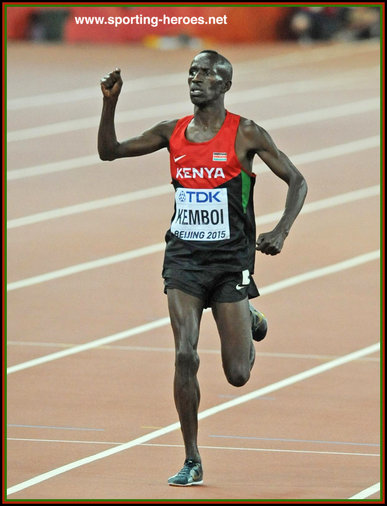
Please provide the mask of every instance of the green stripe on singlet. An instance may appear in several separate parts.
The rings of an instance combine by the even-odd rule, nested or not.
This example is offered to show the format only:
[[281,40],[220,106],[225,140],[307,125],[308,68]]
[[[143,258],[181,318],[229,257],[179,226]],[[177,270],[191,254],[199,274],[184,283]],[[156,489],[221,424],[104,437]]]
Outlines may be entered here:
[[243,212],[246,213],[247,207],[249,200],[251,184],[251,179],[249,175],[245,172],[242,169],[241,173],[242,181],[242,202]]

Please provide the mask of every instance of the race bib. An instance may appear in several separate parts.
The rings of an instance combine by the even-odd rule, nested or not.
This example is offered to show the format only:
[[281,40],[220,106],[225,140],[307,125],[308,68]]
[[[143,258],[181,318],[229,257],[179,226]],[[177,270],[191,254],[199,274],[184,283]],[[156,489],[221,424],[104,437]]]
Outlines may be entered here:
[[174,219],[171,225],[171,232],[180,238],[185,240],[206,241],[213,241],[231,238],[230,234],[228,210],[228,197],[226,188],[216,189],[199,189],[177,188],[175,194],[176,211]]

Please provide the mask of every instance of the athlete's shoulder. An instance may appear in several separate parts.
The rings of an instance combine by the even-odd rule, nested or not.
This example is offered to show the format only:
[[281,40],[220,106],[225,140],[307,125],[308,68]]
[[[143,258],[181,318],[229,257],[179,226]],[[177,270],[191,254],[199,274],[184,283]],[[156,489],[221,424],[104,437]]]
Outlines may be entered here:
[[264,129],[251,119],[240,117],[240,120],[238,130],[238,135],[242,137],[245,141],[249,142],[253,142],[255,143],[261,139],[264,134]]
[[158,123],[152,128],[153,132],[162,136],[169,139],[171,136],[175,128],[178,121],[178,119],[174,119],[172,120],[165,120]]
[[252,134],[257,133],[261,130],[258,124],[252,120],[241,116],[240,119],[239,127],[240,131],[246,134]]
[[174,129],[176,125],[179,120],[177,119],[173,119],[171,120],[165,120],[160,122],[155,126],[158,127],[158,128],[167,130]]

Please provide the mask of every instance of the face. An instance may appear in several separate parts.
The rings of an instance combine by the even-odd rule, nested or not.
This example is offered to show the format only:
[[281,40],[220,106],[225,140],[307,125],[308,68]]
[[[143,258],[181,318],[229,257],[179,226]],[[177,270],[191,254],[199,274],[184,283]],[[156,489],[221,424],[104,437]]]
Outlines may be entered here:
[[192,62],[189,71],[188,81],[190,92],[190,97],[193,104],[198,105],[202,105],[214,101],[227,91],[229,87],[222,74],[222,70],[214,58],[207,54],[200,54],[195,57]]

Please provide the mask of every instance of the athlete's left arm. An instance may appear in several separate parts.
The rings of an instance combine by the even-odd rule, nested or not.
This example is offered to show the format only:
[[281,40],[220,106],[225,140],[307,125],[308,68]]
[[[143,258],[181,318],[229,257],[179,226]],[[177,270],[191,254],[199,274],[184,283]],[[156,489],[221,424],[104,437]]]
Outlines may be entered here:
[[270,135],[261,127],[252,122],[245,124],[244,133],[245,144],[247,151],[249,157],[253,156],[257,154],[276,176],[283,180],[288,186],[287,194],[284,212],[281,218],[272,231],[260,234],[257,240],[256,249],[266,254],[275,255],[281,252],[285,240],[290,230],[304,203],[307,192],[307,184],[304,177],[285,154],[279,150]]

